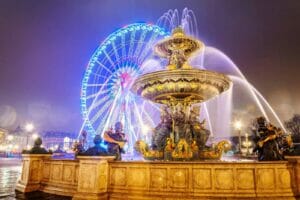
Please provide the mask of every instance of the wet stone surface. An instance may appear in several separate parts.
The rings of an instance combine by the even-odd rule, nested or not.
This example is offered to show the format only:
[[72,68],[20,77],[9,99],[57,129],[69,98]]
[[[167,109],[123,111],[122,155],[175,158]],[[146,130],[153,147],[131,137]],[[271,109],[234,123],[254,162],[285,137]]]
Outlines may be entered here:
[[1,159],[0,160],[0,199],[11,200],[70,200],[73,198],[69,197],[61,196],[49,194],[41,192],[33,192],[24,194],[19,192],[15,191],[15,187],[18,179],[21,173],[21,168],[20,161],[16,160],[17,161],[9,161]]
[[73,198],[69,197],[61,196],[49,194],[41,192],[33,192],[25,194],[15,191],[14,194],[0,198],[0,199],[15,200],[70,200]]
[[[4,167],[0,167],[0,198],[3,197],[10,195],[14,195],[15,191],[15,187],[17,180],[20,175],[21,171],[21,166],[3,166]],[[4,165],[4,163],[2,164]]]

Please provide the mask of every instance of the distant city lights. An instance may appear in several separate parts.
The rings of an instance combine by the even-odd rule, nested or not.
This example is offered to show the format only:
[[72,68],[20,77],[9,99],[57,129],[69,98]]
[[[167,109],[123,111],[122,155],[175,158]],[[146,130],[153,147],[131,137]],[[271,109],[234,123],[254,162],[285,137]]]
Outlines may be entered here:
[[7,138],[8,141],[12,141],[14,138],[14,136],[12,135],[8,135]]

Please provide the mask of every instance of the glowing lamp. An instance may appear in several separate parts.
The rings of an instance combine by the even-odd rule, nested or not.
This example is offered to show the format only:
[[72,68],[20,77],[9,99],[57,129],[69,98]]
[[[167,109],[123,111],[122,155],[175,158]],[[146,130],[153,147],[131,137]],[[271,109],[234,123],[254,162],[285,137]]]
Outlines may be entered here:
[[7,138],[8,141],[12,141],[14,138],[14,136],[12,135],[8,135]]
[[240,130],[241,130],[242,126],[242,122],[239,120],[235,122],[234,125],[235,129]]
[[142,133],[145,135],[150,131],[150,127],[148,125],[144,124],[143,126],[142,124]]
[[28,132],[30,132],[34,129],[34,125],[31,123],[27,123],[25,126],[25,130]]

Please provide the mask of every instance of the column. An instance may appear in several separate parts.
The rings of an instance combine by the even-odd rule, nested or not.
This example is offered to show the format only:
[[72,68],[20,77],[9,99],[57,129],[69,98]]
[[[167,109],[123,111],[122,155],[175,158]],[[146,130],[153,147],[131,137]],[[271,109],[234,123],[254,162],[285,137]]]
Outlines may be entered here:
[[15,189],[21,192],[30,192],[39,190],[42,177],[43,161],[51,158],[51,154],[22,154],[22,173],[20,178]]
[[85,200],[83,199],[96,200],[104,200],[108,199],[107,189],[108,185],[108,177],[109,173],[108,172],[109,168],[108,165],[108,161],[114,160],[115,156],[78,156],[79,162],[79,167],[78,182],[77,191],[73,197],[73,199],[80,200],[78,199]]

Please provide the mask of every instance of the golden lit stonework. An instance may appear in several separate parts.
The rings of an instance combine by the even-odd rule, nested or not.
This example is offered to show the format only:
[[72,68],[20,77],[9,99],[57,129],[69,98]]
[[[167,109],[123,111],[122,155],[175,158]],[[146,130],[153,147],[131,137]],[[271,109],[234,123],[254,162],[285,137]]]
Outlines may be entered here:
[[188,104],[200,103],[212,98],[229,89],[231,81],[228,77],[223,74],[211,71],[192,68],[187,62],[189,57],[195,52],[205,46],[203,43],[193,38],[186,36],[181,28],[177,28],[173,32],[172,36],[157,43],[154,49],[159,56],[168,58],[169,62],[168,69],[142,75],[134,83],[132,90],[139,95],[154,102],[168,105],[181,102]]
[[[145,74],[137,78],[132,87],[132,91],[146,99],[161,104],[166,107],[161,114],[161,122],[155,129],[153,136],[153,142],[150,148],[144,141],[137,141],[136,148],[147,159],[183,160],[212,159],[219,159],[226,148],[227,150],[230,144],[227,142],[221,142],[213,148],[207,148],[205,144],[209,136],[209,131],[205,129],[204,122],[199,122],[200,106],[195,104],[204,102],[217,96],[231,87],[231,81],[226,75],[212,71],[198,69],[194,68],[188,64],[188,59],[196,52],[201,50],[204,46],[202,42],[194,38],[185,35],[184,31],[180,28],[175,28],[171,37],[158,42],[154,48],[156,54],[169,60],[168,66],[163,70]],[[168,133],[168,127],[171,127]]]
[[229,78],[222,74],[210,71],[197,69],[178,69],[174,70],[169,70],[159,71],[143,75],[137,79],[133,87],[134,91],[139,95],[154,102],[169,105],[169,104],[181,102],[189,104],[200,103],[212,98],[227,90],[230,86],[230,82]]

